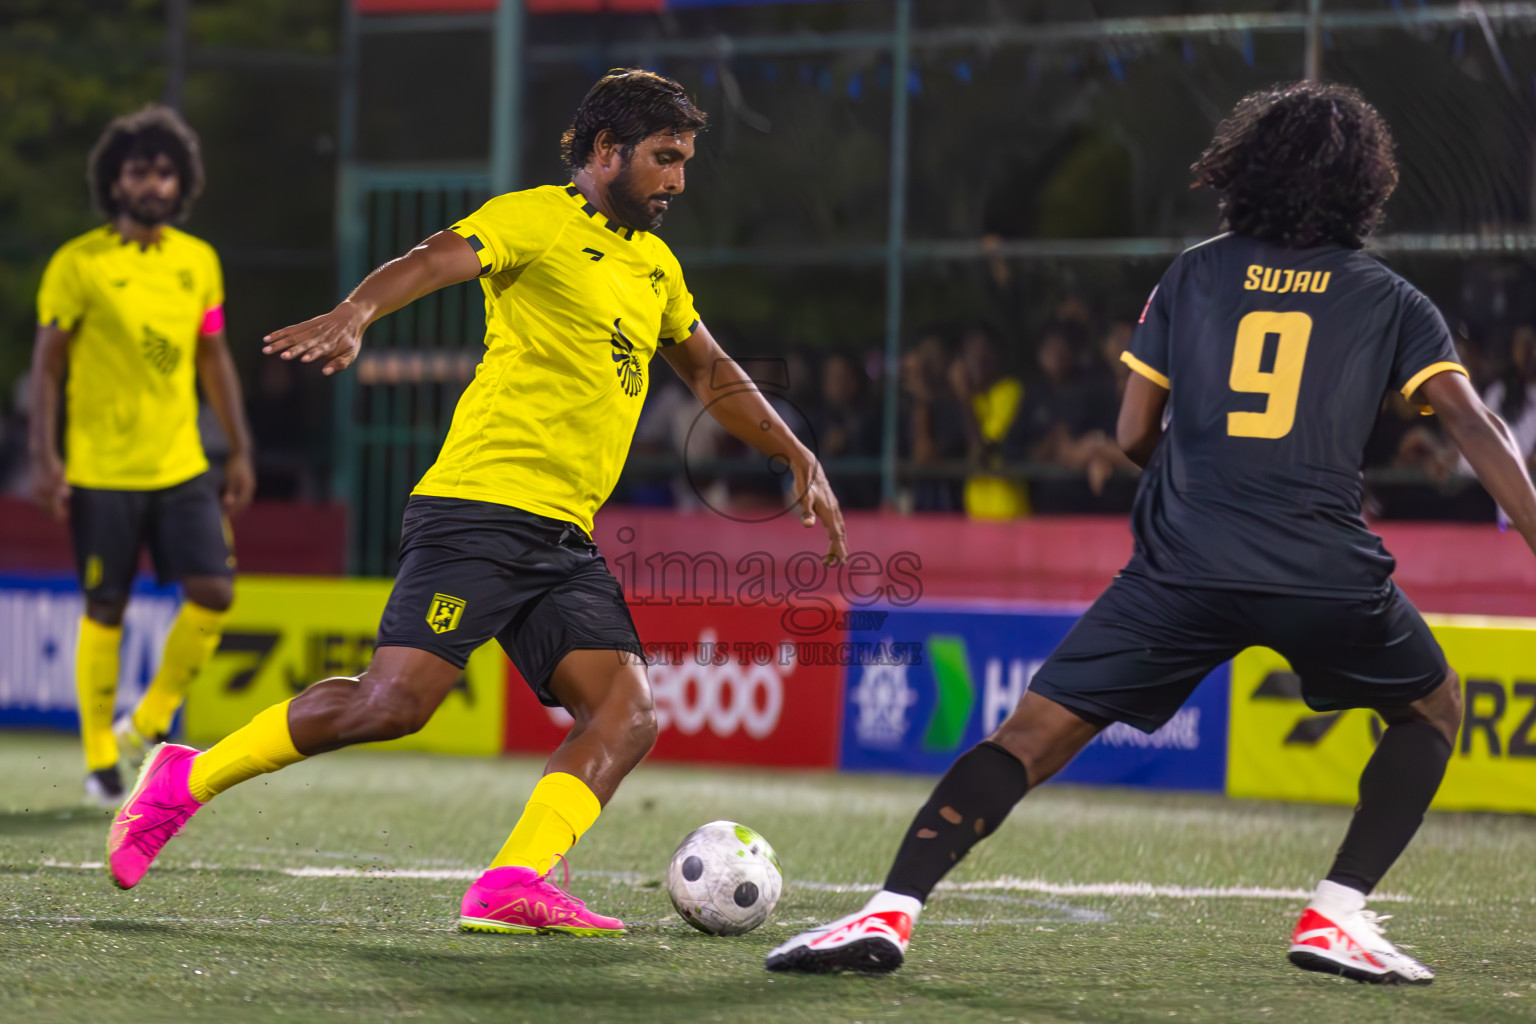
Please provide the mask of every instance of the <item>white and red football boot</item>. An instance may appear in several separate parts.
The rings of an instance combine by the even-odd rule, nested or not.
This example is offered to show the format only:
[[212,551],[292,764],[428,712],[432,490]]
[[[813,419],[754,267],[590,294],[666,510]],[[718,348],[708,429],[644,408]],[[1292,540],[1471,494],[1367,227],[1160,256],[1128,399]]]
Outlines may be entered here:
[[802,933],[771,951],[765,961],[766,970],[777,972],[830,973],[849,971],[864,973],[890,973],[901,966],[909,943],[913,923],[921,904],[914,899],[881,893],[861,910],[818,928]]
[[1379,916],[1364,908],[1364,896],[1354,890],[1325,881],[1320,884],[1317,895],[1303,912],[1294,930],[1289,952],[1289,962],[1302,969],[1340,975],[1361,982],[1393,984],[1430,984],[1434,978],[1433,970],[1400,951],[1384,937],[1381,924],[1391,915]]

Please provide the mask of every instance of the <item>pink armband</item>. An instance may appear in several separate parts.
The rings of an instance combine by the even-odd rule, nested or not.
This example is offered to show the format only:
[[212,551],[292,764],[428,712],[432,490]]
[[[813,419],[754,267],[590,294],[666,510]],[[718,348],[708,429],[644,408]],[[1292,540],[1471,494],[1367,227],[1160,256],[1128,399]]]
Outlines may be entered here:
[[200,335],[204,336],[216,334],[224,330],[225,322],[223,307],[219,305],[206,311],[200,329]]

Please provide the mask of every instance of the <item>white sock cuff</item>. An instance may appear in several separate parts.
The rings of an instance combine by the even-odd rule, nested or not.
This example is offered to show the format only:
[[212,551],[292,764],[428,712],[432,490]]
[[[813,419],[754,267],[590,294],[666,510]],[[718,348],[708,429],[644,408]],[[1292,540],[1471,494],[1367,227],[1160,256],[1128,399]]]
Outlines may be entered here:
[[875,913],[891,911],[905,912],[915,922],[923,908],[922,902],[913,897],[903,895],[885,890],[881,890],[869,900],[864,909],[866,912]]
[[1325,879],[1319,882],[1313,898],[1313,902],[1351,912],[1358,911],[1364,907],[1366,900],[1365,894],[1355,889]]

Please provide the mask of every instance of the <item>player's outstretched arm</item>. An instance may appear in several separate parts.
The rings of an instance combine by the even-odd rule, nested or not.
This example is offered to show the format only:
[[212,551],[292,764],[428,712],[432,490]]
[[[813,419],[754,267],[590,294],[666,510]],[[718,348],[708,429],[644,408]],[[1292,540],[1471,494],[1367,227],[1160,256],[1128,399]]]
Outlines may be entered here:
[[735,437],[771,459],[782,460],[792,472],[803,526],[813,527],[819,518],[829,534],[829,549],[823,564],[838,565],[847,557],[847,541],[840,507],[816,456],[799,441],[740,366],[725,353],[702,323],[686,341],[662,350],[669,363],[720,424]]
[[57,437],[61,389],[67,372],[69,343],[72,333],[54,324],[37,326],[29,387],[29,451],[32,470],[34,499],[57,519],[66,519],[70,489],[65,480],[65,472]]
[[346,368],[357,358],[364,330],[376,320],[436,290],[479,277],[482,268],[478,257],[465,238],[447,230],[438,232],[402,256],[375,269],[335,310],[265,336],[263,352],[307,363],[326,359],[322,372],[329,375]]
[[1448,370],[1429,378],[1422,386],[1422,394],[1439,417],[1444,428],[1475,472],[1479,480],[1506,514],[1532,550],[1536,554],[1536,493],[1523,458],[1503,421],[1485,406],[1464,374]]

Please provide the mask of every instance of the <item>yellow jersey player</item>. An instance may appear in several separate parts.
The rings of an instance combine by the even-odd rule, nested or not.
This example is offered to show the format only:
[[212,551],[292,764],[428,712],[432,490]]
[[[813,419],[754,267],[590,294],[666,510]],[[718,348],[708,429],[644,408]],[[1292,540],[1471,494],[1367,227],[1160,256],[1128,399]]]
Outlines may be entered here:
[[[163,740],[191,682],[219,643],[223,618],[232,601],[232,558],[226,517],[248,505],[254,489],[249,440],[236,372],[224,341],[222,269],[212,246],[169,225],[185,218],[205,179],[196,135],[173,109],[153,106],[111,122],[89,155],[87,175],[93,201],[109,222],[64,244],[49,261],[40,286],[31,389],[31,455],[37,500],[69,525],[86,610],[79,631],[76,671],[88,797],[114,808],[124,797],[118,757],[137,767],[152,744]],[[140,551],[147,546],[161,583],[178,582],[186,597],[167,638],[159,670],[133,712],[113,723],[122,622]],[[199,438],[197,388],[200,382],[232,445],[220,491]],[[61,388],[66,398],[63,458],[57,434]]]
[[137,884],[164,845],[206,801],[239,782],[328,750],[407,735],[425,724],[458,678],[471,651],[494,636],[545,705],[565,707],[575,720],[502,849],[462,899],[459,927],[473,932],[604,934],[622,932],[623,922],[591,912],[548,877],[655,741],[657,726],[641,647],[620,587],[590,537],[593,516],[619,477],[649,383],[651,356],[660,352],[727,430],[792,470],[803,524],[823,523],[830,536],[829,565],[847,554],[840,510],[819,465],[699,321],[677,260],[653,232],[684,185],[684,170],[706,119],[676,82],[648,72],[624,69],[601,78],[585,97],[561,143],[572,181],[502,196],[373,273],[334,311],[269,336],[266,351],[340,372],[356,358],[364,330],[372,321],[439,288],[478,277],[486,297],[488,351],[457,407],[439,458],[420,481],[405,510],[398,577],[382,619],[373,660],[361,677],[327,679],[263,713],[206,752],[165,744],[154,753],[109,834],[109,871],[121,888]]

